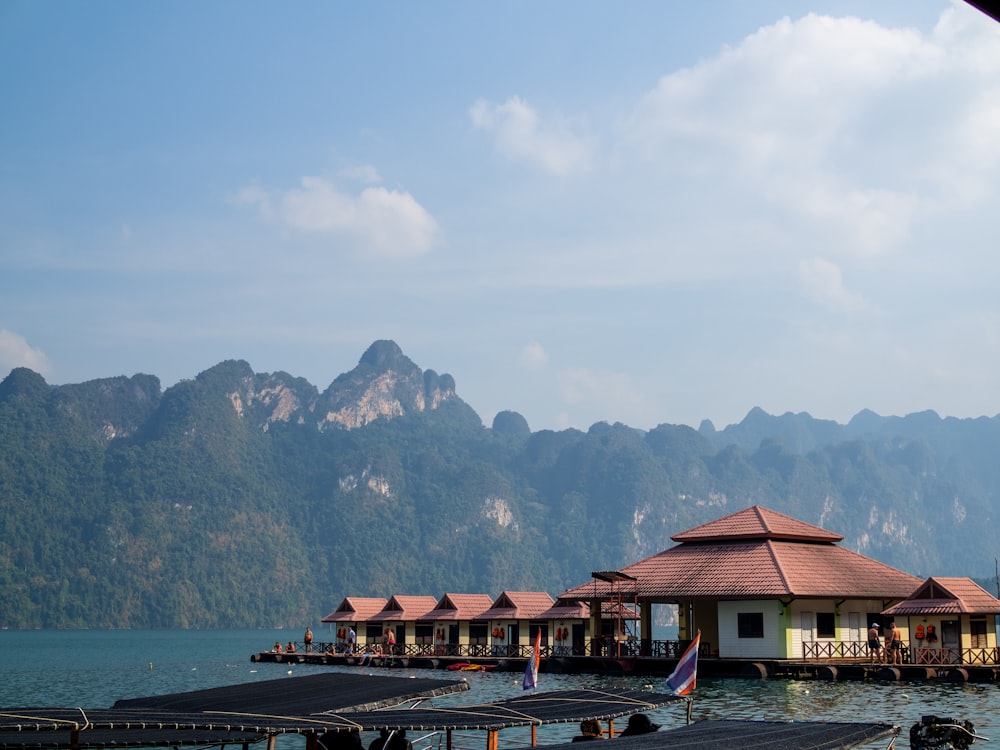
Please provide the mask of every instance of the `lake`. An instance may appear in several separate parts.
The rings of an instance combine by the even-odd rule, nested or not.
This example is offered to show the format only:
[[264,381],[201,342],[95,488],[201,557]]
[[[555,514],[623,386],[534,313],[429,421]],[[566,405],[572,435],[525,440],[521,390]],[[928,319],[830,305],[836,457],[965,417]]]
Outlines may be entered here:
[[[383,675],[446,678],[454,676],[451,672],[437,671],[251,663],[250,654],[269,649],[275,641],[301,640],[302,633],[282,630],[172,631],[0,631],[0,706],[109,708],[117,699],[177,692],[326,671],[363,671]],[[1000,684],[838,682],[778,680],[699,679],[694,698],[693,719],[726,718],[802,721],[881,721],[901,725],[905,733],[899,744],[906,747],[908,727],[926,713],[972,720],[978,733],[994,740],[983,746],[1000,746]],[[520,673],[462,673],[471,686],[468,692],[435,699],[435,704],[479,703],[521,695]],[[538,690],[613,687],[661,689],[661,681],[648,678],[548,674],[541,672]],[[684,709],[670,706],[653,713],[654,720],[668,727],[684,724]],[[540,743],[567,740],[577,728],[562,725],[539,730]],[[511,747],[528,743],[514,729],[501,732],[501,746]],[[287,737],[278,747],[301,750],[303,743]],[[871,747],[886,747],[884,741]]]

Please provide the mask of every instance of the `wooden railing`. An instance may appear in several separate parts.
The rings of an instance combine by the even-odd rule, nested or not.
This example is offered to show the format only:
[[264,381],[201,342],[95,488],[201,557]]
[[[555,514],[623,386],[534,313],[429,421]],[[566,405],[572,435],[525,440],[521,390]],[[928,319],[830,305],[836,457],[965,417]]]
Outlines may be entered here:
[[[679,658],[691,641],[684,640],[654,640],[643,642],[636,639],[630,639],[616,642],[603,638],[598,638],[581,645],[568,642],[543,643],[540,649],[542,658],[581,656],[602,656],[614,658],[627,658],[645,656],[656,658]],[[437,642],[397,643],[393,647],[392,656],[480,658],[530,658],[533,652],[533,645],[497,643],[454,644]],[[304,642],[293,642],[295,653],[329,654],[342,655],[346,654],[346,642],[313,642],[307,652]],[[699,653],[704,656],[710,655],[710,644],[702,640]],[[355,644],[354,655],[362,655],[366,648],[365,644]]]
[[869,657],[867,642],[853,641],[833,641],[820,640],[803,642],[803,658],[808,659],[857,659]]
[[[950,664],[983,665],[991,665],[1000,664],[1000,648],[961,648],[953,647],[931,648],[920,647],[912,648],[905,640],[902,644],[902,660],[905,664],[938,665]],[[866,642],[854,641],[812,641],[803,643],[803,658],[822,660],[849,659],[866,659],[871,657]]]

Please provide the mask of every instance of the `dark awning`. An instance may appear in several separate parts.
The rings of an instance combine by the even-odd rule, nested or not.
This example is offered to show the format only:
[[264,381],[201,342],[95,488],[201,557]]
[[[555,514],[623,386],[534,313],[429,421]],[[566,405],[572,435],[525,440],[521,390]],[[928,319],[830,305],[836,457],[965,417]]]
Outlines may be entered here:
[[291,678],[283,678],[180,693],[120,700],[114,704],[114,708],[170,710],[177,712],[234,711],[269,714],[287,717],[334,711],[369,711],[396,705],[418,698],[428,698],[468,690],[468,684],[462,680],[416,679],[332,672]]
[[[882,723],[771,722],[732,720],[705,720],[690,725],[644,735],[615,738],[614,750],[668,750],[674,748],[683,748],[699,750],[753,750],[757,748],[771,750],[839,750],[856,747],[900,732],[898,727]],[[548,745],[545,750],[579,750],[579,744]]]
[[610,719],[634,713],[648,711],[675,702],[686,704],[690,702],[686,697],[639,690],[562,690],[531,693],[494,703],[452,707],[421,706],[413,709],[391,709],[364,714],[338,712],[338,716],[356,723],[362,730],[391,729],[426,730],[498,730],[503,728],[562,723],[575,723],[587,718]]
[[[0,747],[68,747],[73,733],[80,748],[116,745],[157,747],[187,744],[218,744],[224,742],[252,742],[267,736],[286,733],[306,734],[357,730],[372,731],[382,729],[445,730],[449,729],[494,731],[505,728],[580,721],[585,718],[612,718],[657,708],[672,702],[689,703],[687,698],[634,690],[575,690],[532,693],[496,703],[446,707],[422,706],[406,709],[314,712],[306,714],[284,713],[266,697],[250,691],[244,704],[234,705],[231,698],[249,686],[243,685],[211,691],[196,691],[205,700],[202,711],[190,710],[193,693],[117,702],[115,709],[44,708],[40,709],[0,709]],[[331,705],[331,697],[320,698],[297,683],[311,678],[295,678],[276,682],[293,683],[280,696],[283,706],[303,708]],[[201,732],[201,741],[187,742],[187,738]],[[189,710],[167,710],[169,704]],[[317,689],[321,683],[311,679],[311,688]],[[400,680],[415,688],[414,680]],[[377,682],[383,678],[361,678]]]

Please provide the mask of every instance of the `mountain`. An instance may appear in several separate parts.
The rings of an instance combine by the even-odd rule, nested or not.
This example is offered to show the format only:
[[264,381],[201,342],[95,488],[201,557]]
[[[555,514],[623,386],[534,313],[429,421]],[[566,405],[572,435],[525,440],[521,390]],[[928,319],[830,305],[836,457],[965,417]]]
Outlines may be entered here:
[[225,361],[164,391],[154,375],[118,377],[52,387],[30,369],[14,369],[0,386],[0,627],[298,627],[327,613],[346,595],[441,594],[448,591],[561,590],[588,580],[591,570],[617,568],[672,545],[670,535],[750,504],[760,504],[844,534],[846,546],[917,575],[991,575],[997,550],[998,419],[945,420],[930,412],[898,418],[863,412],[846,425],[790,414],[774,417],[754,408],[741,423],[724,428],[662,425],[645,433],[621,424],[596,423],[589,430],[531,431],[523,417],[512,410],[498,413],[489,428],[458,395],[453,377],[417,367],[393,341],[377,341],[324,391],[285,372],[258,374],[244,361]]

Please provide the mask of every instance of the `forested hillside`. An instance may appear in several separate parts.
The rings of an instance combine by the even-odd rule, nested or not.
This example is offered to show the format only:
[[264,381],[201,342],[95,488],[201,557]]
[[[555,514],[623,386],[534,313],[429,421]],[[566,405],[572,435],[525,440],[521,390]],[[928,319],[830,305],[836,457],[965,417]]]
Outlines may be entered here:
[[297,626],[330,612],[344,596],[544,589],[554,594],[588,579],[592,570],[616,568],[671,545],[670,535],[753,503],[766,506],[844,534],[844,545],[918,575],[991,575],[1000,549],[997,519],[1000,425],[997,419],[943,420],[931,413],[889,419],[865,412],[844,426],[801,415],[770,416],[754,409],[741,424],[722,429],[664,425],[645,433],[620,424],[597,423],[587,431],[536,432],[514,411],[498,414],[489,428],[458,396],[453,378],[416,367],[393,342],[380,341],[324,391],[286,373],[255,374],[248,363],[227,361],[164,391],[154,376],[115,377],[76,385],[51,386],[30,370],[13,370],[0,389],[0,627],[218,627]]

